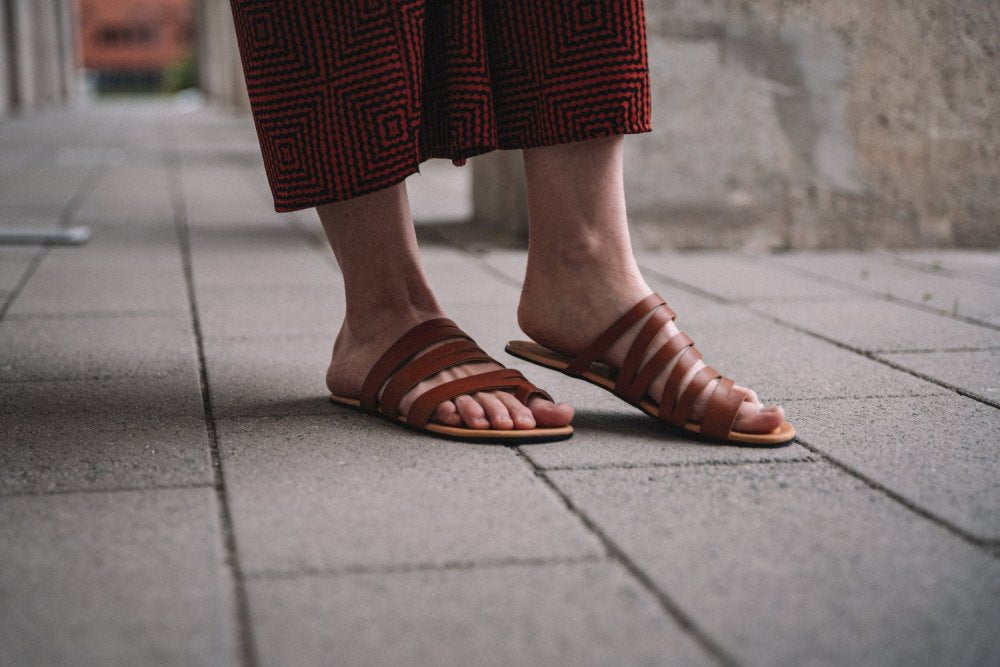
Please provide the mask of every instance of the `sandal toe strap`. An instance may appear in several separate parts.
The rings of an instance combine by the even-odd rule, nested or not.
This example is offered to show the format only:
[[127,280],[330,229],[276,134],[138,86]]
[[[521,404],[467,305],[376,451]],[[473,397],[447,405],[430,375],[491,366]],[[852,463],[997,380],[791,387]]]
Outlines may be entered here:
[[720,439],[726,439],[731,431],[739,411],[740,406],[747,397],[743,392],[735,389],[733,380],[723,376],[717,384],[710,398],[701,422],[700,431],[703,435]]
[[399,416],[399,405],[403,397],[420,383],[447,369],[466,363],[475,362],[489,362],[493,359],[472,341],[460,339],[442,345],[413,360],[405,366],[388,381],[378,400],[379,406],[385,415],[394,420]]
[[369,411],[376,411],[378,407],[378,397],[380,390],[386,382],[417,354],[431,345],[450,339],[459,338],[471,341],[470,337],[447,318],[435,318],[415,326],[400,337],[379,359],[373,366],[363,384],[359,397],[362,407]]
[[535,393],[546,394],[536,388],[516,370],[504,368],[450,381],[434,387],[423,393],[416,399],[407,412],[407,423],[420,428],[426,427],[438,405],[445,401],[451,400],[460,396],[485,391],[498,390],[516,392],[525,392],[525,396]]

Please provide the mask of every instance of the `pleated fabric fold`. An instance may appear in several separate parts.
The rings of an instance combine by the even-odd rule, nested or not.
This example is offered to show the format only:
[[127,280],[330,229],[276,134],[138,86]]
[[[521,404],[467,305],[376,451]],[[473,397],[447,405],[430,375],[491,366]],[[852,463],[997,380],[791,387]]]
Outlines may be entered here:
[[642,0],[230,0],[250,101],[276,211],[290,211],[346,199],[386,188],[415,173],[426,158],[448,158],[459,164],[472,156],[493,150],[536,147],[650,130],[650,94]]

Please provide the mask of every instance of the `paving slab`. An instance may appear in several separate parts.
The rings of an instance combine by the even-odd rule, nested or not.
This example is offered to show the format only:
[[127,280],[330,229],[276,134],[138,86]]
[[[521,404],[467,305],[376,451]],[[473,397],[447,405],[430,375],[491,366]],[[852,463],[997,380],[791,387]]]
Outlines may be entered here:
[[971,249],[955,250],[933,249],[934,250],[897,251],[892,255],[899,261],[915,264],[932,271],[948,271],[996,285],[1000,285],[1000,254],[995,250],[975,250]]
[[330,361],[332,334],[295,336],[259,336],[244,338],[205,338],[206,363],[213,408],[216,417],[316,414],[329,414],[333,407],[328,400],[329,393],[325,385],[325,373]]
[[340,290],[341,279],[338,271],[330,259],[285,226],[266,227],[210,233],[203,230],[195,230],[192,234],[192,260],[194,281],[197,288],[208,286],[237,286],[264,287],[300,285],[328,286],[332,290]]
[[0,189],[0,197],[7,205],[24,206],[32,206],[57,204],[63,207],[70,203],[74,196],[81,187],[93,167],[89,165],[75,166],[62,166],[50,164],[33,164],[30,168],[7,174]]
[[880,355],[881,358],[972,393],[996,404],[1000,404],[1000,350],[980,351],[930,352],[927,353],[899,354],[886,353]]
[[90,316],[86,317],[7,317],[0,325],[0,382],[69,379],[95,379],[143,375],[156,376],[188,372],[198,366],[189,315]]
[[150,267],[129,268],[110,265],[81,271],[72,265],[59,265],[61,258],[50,252],[21,292],[10,311],[10,315],[54,313],[93,313],[172,312],[181,316],[188,312],[188,300],[185,281],[180,266],[169,268]]
[[0,591],[0,662],[9,665],[238,665],[230,587],[224,563],[214,493],[210,488],[137,492],[70,494],[42,497],[0,498]]
[[875,298],[857,298],[849,303],[839,302],[767,302],[754,304],[755,309],[806,330],[864,351],[902,351],[1000,347],[1000,331]]
[[[901,265],[886,254],[841,253],[797,253],[778,256],[775,261],[813,275],[824,276],[839,283],[849,284],[862,291],[880,296],[890,296],[941,311],[1000,325],[1000,289],[977,280],[969,280],[951,275],[942,275]],[[802,277],[800,272],[795,279]]]
[[213,480],[204,420],[193,417],[165,417],[129,419],[116,416],[110,417],[66,416],[46,420],[0,421],[4,429],[4,443],[0,447],[0,495],[76,490],[145,488],[157,486],[211,484]]
[[770,257],[755,258],[743,257],[730,253],[692,253],[639,253],[636,258],[646,274],[647,280],[664,278],[676,280],[716,296],[743,303],[759,300],[818,298],[831,299],[847,299],[853,296],[852,291],[825,281],[796,274],[784,268]]
[[856,664],[965,665],[991,664],[1000,659],[1000,641],[994,631],[1000,621],[1000,560],[927,521],[867,485],[824,464],[775,464],[771,465],[553,472],[548,475],[705,632],[743,665],[852,665]]
[[896,399],[869,399],[795,403],[800,438],[810,445],[859,471],[914,503],[970,533],[986,539],[1000,539],[1000,449],[997,445],[997,436],[1000,432],[1000,411],[969,398],[951,394],[942,396]]
[[338,665],[513,665],[712,665],[717,663],[657,607],[651,596],[614,563],[596,563],[439,570],[326,578],[305,577],[288,580],[253,580],[248,586],[261,665],[306,665],[327,663],[334,654]]
[[216,285],[199,286],[197,293],[197,299],[202,329],[205,335],[220,337],[242,337],[288,335],[307,335],[326,336],[331,342],[339,330],[345,309],[345,304],[339,276],[331,272],[329,285],[226,286]]
[[418,434],[343,408],[329,416],[225,420],[219,422],[220,449],[242,562],[246,573],[287,573],[461,562],[573,558],[602,555],[602,547],[513,451],[505,447],[446,442]]
[[18,285],[24,273],[39,250],[37,247],[0,247],[0,290],[10,293]]
[[241,224],[246,221],[267,222],[283,225],[281,214],[274,212],[273,206],[267,205],[271,194],[251,180],[238,168],[234,168],[232,164],[217,163],[193,165],[186,164],[180,169],[182,190],[186,206],[186,215],[191,225],[211,224],[224,226],[229,223]]
[[86,489],[132,488],[188,484],[211,484],[213,479],[198,376],[193,373],[164,376],[94,381],[25,382],[0,383],[0,432],[5,433],[0,449],[0,494],[33,493]]
[[[161,156],[157,155],[153,164],[145,160],[139,164],[125,164],[107,169],[101,175],[100,179],[75,213],[75,221],[81,224],[92,222],[133,226],[164,225],[172,227],[174,223],[174,213],[171,190],[166,169]],[[135,149],[130,149],[130,154],[135,155]]]

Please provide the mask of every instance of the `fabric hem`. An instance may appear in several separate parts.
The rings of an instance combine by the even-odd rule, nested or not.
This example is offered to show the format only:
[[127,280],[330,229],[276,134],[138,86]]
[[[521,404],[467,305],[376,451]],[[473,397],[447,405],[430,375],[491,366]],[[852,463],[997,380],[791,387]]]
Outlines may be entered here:
[[653,130],[650,123],[626,123],[606,130],[602,130],[582,136],[578,135],[558,137],[536,141],[510,143],[498,141],[496,145],[486,145],[472,148],[468,147],[432,147],[421,153],[418,163],[384,182],[362,187],[349,195],[335,194],[324,195],[293,202],[289,201],[281,202],[274,200],[274,210],[279,213],[293,212],[348,200],[394,186],[404,181],[410,176],[419,172],[419,165],[430,159],[448,159],[458,166],[464,165],[469,158],[499,150],[521,150],[573,143],[612,136],[647,133]]

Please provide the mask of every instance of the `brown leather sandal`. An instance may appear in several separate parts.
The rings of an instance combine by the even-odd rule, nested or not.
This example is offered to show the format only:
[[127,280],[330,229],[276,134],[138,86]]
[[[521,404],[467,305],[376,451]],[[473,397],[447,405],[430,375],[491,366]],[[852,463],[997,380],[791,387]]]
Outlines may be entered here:
[[[790,443],[795,437],[795,428],[786,421],[770,433],[758,434],[732,430],[741,403],[751,397],[734,389],[734,382],[707,365],[696,373],[683,392],[678,392],[682,380],[702,356],[694,347],[693,341],[684,333],[674,335],[639,368],[655,335],[676,315],[659,295],[651,294],[633,307],[575,358],[555,352],[536,343],[527,341],[510,341],[506,347],[508,353],[524,360],[586,380],[609,391],[641,410],[667,424],[715,441],[742,445],[775,446]],[[621,367],[617,372],[606,364],[597,361],[624,333],[652,311],[651,315],[634,340]],[[648,399],[647,391],[652,382],[674,357],[678,358],[668,377],[661,399],[658,404]],[[697,398],[711,381],[719,379],[699,424],[687,420]]]
[[[359,399],[331,395],[330,402],[376,415],[413,429],[441,437],[467,441],[513,444],[555,441],[569,438],[573,433],[572,427],[499,430],[456,427],[429,422],[438,405],[462,395],[491,390],[508,391],[524,404],[535,394],[552,401],[548,394],[534,386],[517,370],[503,368],[447,382],[432,388],[420,395],[410,407],[406,415],[400,414],[399,406],[401,399],[419,383],[444,370],[469,362],[497,362],[477,346],[472,339],[447,318],[437,318],[416,326],[399,338],[377,361],[365,380]],[[424,354],[419,354],[437,343],[444,343]]]

